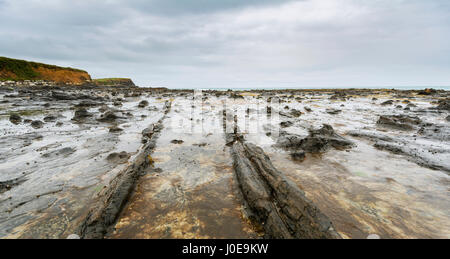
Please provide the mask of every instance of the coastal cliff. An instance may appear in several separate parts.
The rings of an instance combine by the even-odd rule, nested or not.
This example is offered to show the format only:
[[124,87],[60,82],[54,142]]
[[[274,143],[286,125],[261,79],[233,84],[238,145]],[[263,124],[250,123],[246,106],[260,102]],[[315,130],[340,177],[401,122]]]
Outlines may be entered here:
[[98,86],[119,86],[134,87],[135,85],[133,81],[131,79],[127,78],[104,78],[100,79],[95,79],[91,82]]
[[17,81],[34,80],[32,81],[40,80],[56,82],[56,83],[73,84],[77,85],[82,84],[91,80],[91,78],[87,71],[71,68],[61,67],[53,65],[8,58],[4,57],[0,57],[0,81]]

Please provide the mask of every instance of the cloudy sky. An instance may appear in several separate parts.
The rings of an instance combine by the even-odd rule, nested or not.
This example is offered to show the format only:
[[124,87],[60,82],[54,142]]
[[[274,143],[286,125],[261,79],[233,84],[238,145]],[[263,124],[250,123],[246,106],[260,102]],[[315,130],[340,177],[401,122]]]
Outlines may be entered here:
[[299,1],[279,0],[39,0],[0,0],[0,56],[5,56],[85,69],[95,78],[104,77],[130,77],[140,86],[164,86],[173,88],[260,87],[282,88],[286,87],[389,86],[435,86],[450,85],[450,0],[303,0]]

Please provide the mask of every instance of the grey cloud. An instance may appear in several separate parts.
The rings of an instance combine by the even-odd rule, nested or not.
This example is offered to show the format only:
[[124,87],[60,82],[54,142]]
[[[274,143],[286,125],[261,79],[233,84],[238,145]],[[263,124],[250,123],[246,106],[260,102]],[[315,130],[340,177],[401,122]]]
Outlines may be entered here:
[[128,2],[132,7],[151,14],[167,15],[190,14],[201,14],[241,8],[256,6],[278,5],[286,2],[290,2],[294,0],[220,0],[182,0],[184,1],[176,0],[132,0]]
[[450,85],[450,57],[450,18],[448,14],[450,3],[445,0],[383,0],[371,1],[349,0],[259,1],[176,1],[172,0],[150,1],[136,0],[124,1],[112,0],[108,1],[92,0],[73,1],[63,0],[41,1],[21,0],[0,1],[0,56],[7,56],[78,67],[88,70],[94,77],[113,76],[129,76],[142,85],[163,85],[171,87],[249,87],[348,86],[412,84]]

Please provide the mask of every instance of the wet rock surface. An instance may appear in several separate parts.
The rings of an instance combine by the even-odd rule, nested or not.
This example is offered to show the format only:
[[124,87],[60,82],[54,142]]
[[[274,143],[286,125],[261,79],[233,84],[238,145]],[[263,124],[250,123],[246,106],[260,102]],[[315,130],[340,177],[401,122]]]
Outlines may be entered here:
[[442,100],[438,101],[438,106],[436,107],[439,111],[440,110],[450,111],[450,99],[444,99],[446,100]]
[[[83,238],[203,238],[239,238],[312,236],[330,226],[342,238],[364,238],[374,233],[383,238],[450,238],[450,200],[448,194],[450,162],[448,91],[436,90],[427,94],[411,91],[350,89],[346,90],[300,90],[233,92],[210,91],[205,91],[200,103],[195,103],[190,91],[156,91],[149,89],[54,88],[45,89],[0,89],[0,238],[65,238],[74,233]],[[269,197],[267,205],[250,204],[238,184],[232,164],[238,158],[263,185],[253,190],[263,197]],[[235,101],[238,108],[250,103],[257,103],[243,110],[248,123],[236,118],[242,132],[223,136],[209,126],[222,122],[223,102]],[[207,131],[203,134],[166,131],[178,124],[178,120],[192,121],[193,125]],[[311,225],[296,219],[299,214],[317,211],[327,217],[304,217],[317,222]],[[303,193],[294,199],[286,199],[285,181],[281,177]],[[314,207],[304,212],[293,201],[303,201],[305,197]],[[235,148],[240,155],[236,158],[225,155]],[[171,100],[176,100],[174,109],[166,113]],[[164,125],[156,123],[166,114]],[[140,103],[146,100],[149,106],[139,107]],[[251,124],[256,124],[257,131],[251,131]],[[331,110],[341,110],[336,114],[327,112]],[[299,227],[298,224],[311,226],[315,228]],[[174,145],[171,140],[183,140]],[[273,222],[263,226],[259,222]],[[154,140],[161,133],[162,139]],[[136,237],[130,233],[142,233]]]
[[66,147],[64,148],[50,152],[41,155],[46,158],[62,156],[69,156],[77,151],[75,149],[71,147]]
[[[108,100],[109,90],[95,89],[84,89],[76,90],[72,88],[54,90],[40,89],[20,90],[20,94],[12,94],[8,102],[0,102],[0,234],[0,238],[63,238],[75,232],[84,212],[91,207],[96,193],[104,187],[102,183],[106,175],[113,175],[122,168],[141,145],[141,130],[164,116],[156,111],[134,111],[140,100],[127,99],[121,108],[124,113],[139,116],[139,120],[125,122],[120,119],[116,120],[112,130],[114,134],[108,133],[111,126],[109,122],[101,122],[94,120],[102,115],[97,108],[104,104],[111,104]],[[106,158],[111,153],[119,153],[124,150],[128,155],[109,162]],[[165,105],[150,97],[144,97],[160,110]],[[9,121],[10,114],[18,114],[11,119],[18,124]],[[0,101],[5,97],[0,90]],[[3,115],[4,110],[8,116]],[[148,115],[145,119],[142,115]]]
[[[80,235],[80,237],[89,239],[98,238],[103,238],[114,224],[130,194],[133,190],[139,177],[143,174],[144,170],[150,166],[152,162],[150,154],[151,154],[155,145],[154,144],[162,127],[163,126],[153,126],[158,130],[154,131],[148,142],[141,149],[132,163],[121,171],[109,182],[108,187],[104,189],[102,193],[100,193],[95,206],[88,212],[82,223],[77,230]],[[128,161],[129,155],[125,152],[118,153],[120,154],[114,153],[108,155],[107,160],[117,162],[122,162],[125,156]],[[162,118],[155,124],[162,125],[164,118]]]
[[351,147],[353,144],[352,142],[337,134],[334,130],[330,125],[324,124],[321,128],[317,130],[311,129],[308,136],[304,138],[300,136],[286,133],[282,133],[279,139],[278,138],[277,146],[285,149],[292,150],[302,150],[309,153],[316,153],[328,151],[327,150],[332,147],[338,149],[343,149]]
[[[258,234],[242,213],[242,203],[235,183],[229,150],[224,149],[225,145],[225,139],[221,131],[216,131],[210,123],[220,118],[222,112],[214,112],[208,111],[204,114],[205,124],[193,123],[193,132],[172,123],[167,122],[156,142],[151,158],[153,166],[147,168],[144,174],[137,183],[135,191],[131,196],[111,231],[104,237],[109,238],[250,238],[258,238]],[[192,115],[188,107],[192,106],[190,102],[182,98],[175,98],[171,112],[167,114],[167,121],[184,118],[189,121]],[[207,104],[208,107],[220,104],[214,97],[209,97],[211,104]],[[184,140],[178,144],[170,143],[174,140]],[[152,127],[143,133],[153,132]],[[134,231],[139,227],[142,231]]]
[[418,125],[422,122],[421,121],[418,117],[414,117],[402,115],[394,115],[390,116],[380,116],[379,121],[378,119],[377,124],[383,126],[401,130],[412,130]]
[[8,191],[14,187],[21,184],[22,183],[26,181],[26,179],[22,178],[16,178],[18,179],[14,179],[0,182],[0,194],[4,192]]
[[311,201],[307,199],[303,191],[302,191],[273,166],[269,158],[262,149],[252,144],[236,140],[232,147],[233,166],[239,182],[239,184],[247,203],[252,210],[256,219],[264,228],[266,237],[286,239],[291,238],[311,239],[324,238],[341,238],[335,230],[331,222]]

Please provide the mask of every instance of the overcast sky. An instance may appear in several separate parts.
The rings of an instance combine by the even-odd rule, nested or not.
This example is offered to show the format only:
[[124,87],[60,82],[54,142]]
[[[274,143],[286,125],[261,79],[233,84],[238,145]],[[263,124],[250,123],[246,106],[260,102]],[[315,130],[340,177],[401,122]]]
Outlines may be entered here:
[[258,87],[282,88],[286,87],[389,86],[435,86],[450,85],[450,0],[305,0],[299,1],[239,0],[12,0],[0,0],[0,56],[5,56],[85,69],[95,78],[104,77],[130,77],[140,86],[164,86],[173,88]]

